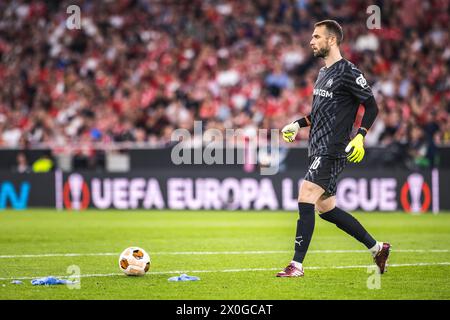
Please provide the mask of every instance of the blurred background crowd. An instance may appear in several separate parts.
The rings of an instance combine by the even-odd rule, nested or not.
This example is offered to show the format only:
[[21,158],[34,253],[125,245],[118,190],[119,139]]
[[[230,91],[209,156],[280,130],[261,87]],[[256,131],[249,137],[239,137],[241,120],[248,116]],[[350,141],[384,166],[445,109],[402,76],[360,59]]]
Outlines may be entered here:
[[[449,0],[368,1],[256,0],[249,1],[227,0],[194,0],[34,1],[0,1],[0,148],[26,148],[42,146],[50,148],[55,152],[92,156],[96,149],[131,142],[137,146],[162,147],[169,145],[171,134],[177,127],[193,131],[194,120],[202,120],[204,129],[242,128],[245,135],[253,136],[258,129],[281,129],[285,124],[310,113],[313,85],[323,61],[312,56],[309,45],[314,23],[331,17],[343,25],[344,39],[341,50],[345,58],[355,63],[364,73],[375,94],[380,110],[378,118],[366,139],[366,146],[385,148],[382,161],[424,167],[434,166],[438,160],[436,147],[450,145],[450,42],[448,29],[450,10]],[[67,9],[73,3],[81,8],[81,29],[70,30],[66,27]],[[366,23],[369,14],[365,11],[371,3],[381,7],[381,29],[368,30]],[[308,129],[301,129],[296,145],[305,146],[308,138]],[[363,116],[361,107],[357,121]]]

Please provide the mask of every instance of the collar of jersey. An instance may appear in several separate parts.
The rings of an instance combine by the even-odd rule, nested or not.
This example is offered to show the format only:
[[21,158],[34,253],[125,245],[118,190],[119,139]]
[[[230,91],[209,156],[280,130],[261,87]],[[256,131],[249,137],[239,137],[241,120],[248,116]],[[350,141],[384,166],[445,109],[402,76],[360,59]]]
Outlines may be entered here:
[[345,59],[343,58],[342,58],[338,60],[328,67],[324,66],[323,69],[324,67],[324,71],[326,71],[330,69]]

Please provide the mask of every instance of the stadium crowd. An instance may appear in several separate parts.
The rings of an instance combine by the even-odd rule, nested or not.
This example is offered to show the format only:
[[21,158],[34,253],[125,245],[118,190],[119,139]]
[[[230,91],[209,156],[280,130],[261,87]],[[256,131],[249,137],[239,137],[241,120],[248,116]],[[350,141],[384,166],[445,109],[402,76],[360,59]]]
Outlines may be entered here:
[[[323,62],[313,57],[309,45],[314,23],[332,17],[342,24],[344,31],[343,56],[354,63],[363,71],[375,94],[380,110],[378,118],[366,139],[366,146],[385,147],[392,161],[402,160],[425,166],[434,165],[436,146],[450,145],[450,42],[448,30],[450,5],[448,0],[374,1],[381,9],[381,29],[368,29],[366,22],[369,16],[366,1],[257,0],[253,1],[213,0],[197,0],[37,1],[14,0],[0,2],[0,147],[20,147],[47,146],[58,152],[92,154],[97,146],[105,147],[125,142],[155,147],[169,145],[172,131],[178,128],[193,130],[195,120],[202,120],[205,129],[241,128],[250,136],[258,129],[282,128],[286,124],[310,112],[314,81]],[[81,7],[81,29],[67,29],[66,22],[70,14],[65,11],[72,3]],[[301,129],[297,144],[306,144],[309,131]]]

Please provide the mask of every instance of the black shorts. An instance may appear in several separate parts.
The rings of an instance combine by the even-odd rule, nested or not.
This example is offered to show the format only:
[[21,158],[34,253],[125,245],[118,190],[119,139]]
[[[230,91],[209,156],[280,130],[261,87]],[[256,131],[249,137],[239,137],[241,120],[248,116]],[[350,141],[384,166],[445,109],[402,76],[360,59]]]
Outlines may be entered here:
[[325,191],[326,195],[332,196],[336,194],[336,190],[337,188],[336,184],[338,176],[343,170],[347,163],[347,158],[337,158],[324,155],[322,156],[314,156],[310,157],[309,162],[309,167],[304,179],[314,183],[322,187]]

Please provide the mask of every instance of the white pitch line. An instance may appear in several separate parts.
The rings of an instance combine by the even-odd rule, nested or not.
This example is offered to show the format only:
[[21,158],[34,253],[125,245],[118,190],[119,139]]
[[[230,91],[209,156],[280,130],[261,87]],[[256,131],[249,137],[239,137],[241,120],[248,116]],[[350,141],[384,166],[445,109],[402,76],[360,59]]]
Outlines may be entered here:
[[15,255],[0,255],[0,259],[19,258],[33,258],[58,257],[70,257],[91,256],[110,256],[119,255],[119,253],[56,253],[54,254],[35,254]]
[[[212,270],[182,270],[166,271],[150,272],[149,275],[156,274],[154,275],[167,274],[178,274],[189,273],[193,274],[202,273],[224,273],[243,272],[266,271],[272,271],[281,270],[281,268],[258,268],[236,269]],[[396,267],[412,267],[433,266],[437,265],[446,266],[450,266],[450,262],[434,262],[432,263],[426,262],[422,263],[391,264],[388,265],[389,268]],[[313,266],[304,268],[307,270],[340,269],[350,269],[365,268],[374,267],[374,265],[354,265],[350,266],[333,266],[329,267],[323,266]],[[124,274],[122,273],[107,273],[105,274],[89,274],[81,275],[77,277],[64,275],[62,276],[54,276],[60,278],[81,278],[98,277],[102,277],[119,276]],[[44,277],[42,276],[36,276],[34,277],[22,277],[4,278],[0,278],[0,281],[21,280],[30,280]]]
[[[179,252],[155,252],[151,253],[152,256],[157,255],[220,255],[259,254],[278,254],[291,253],[291,250],[281,250],[277,251],[209,251]],[[23,258],[35,258],[58,257],[71,257],[94,256],[118,256],[120,253],[56,253],[52,254],[36,254],[14,255],[0,255],[0,259]],[[415,253],[445,253],[450,252],[450,250],[446,249],[401,249],[397,250],[391,249],[392,252]],[[311,250],[307,252],[310,253],[327,254],[332,253],[367,253],[367,250]]]

